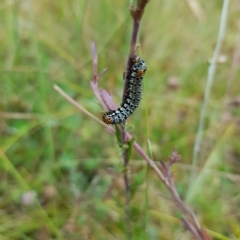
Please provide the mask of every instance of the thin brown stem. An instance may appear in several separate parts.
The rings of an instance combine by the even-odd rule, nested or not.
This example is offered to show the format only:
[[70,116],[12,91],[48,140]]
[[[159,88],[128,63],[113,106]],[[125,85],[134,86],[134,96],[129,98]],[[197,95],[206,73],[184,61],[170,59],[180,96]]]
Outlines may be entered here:
[[[204,228],[201,227],[193,213],[188,209],[186,208],[177,191],[174,183],[170,177],[166,177],[159,167],[156,164],[145,152],[135,140],[133,147],[139,154],[155,172],[168,189],[172,197],[173,201],[176,206],[182,213],[185,218],[183,220],[184,224],[189,231],[198,239],[205,240],[210,240],[211,238],[207,233]],[[101,125],[105,127],[108,132],[115,135],[115,129],[104,123],[94,116],[81,105],[65,93],[62,89],[55,85],[54,84],[54,89],[62,96],[81,111]],[[92,88],[95,95],[101,94],[102,91],[97,88]],[[130,133],[126,132],[125,136],[127,141],[131,141],[132,137]],[[106,92],[103,91],[104,94],[101,96],[105,97]],[[199,231],[202,237],[199,239]],[[114,106],[113,101],[110,105]],[[194,227],[194,231],[190,230]],[[91,84],[94,85],[92,81]]]
[[[135,53],[136,51],[137,42],[139,33],[141,19],[144,11],[145,6],[148,1],[146,0],[138,0],[137,2],[137,6],[132,6],[130,7],[130,11],[133,21],[132,33],[130,42],[130,46],[127,63],[125,74],[124,85],[122,99],[122,104],[124,101],[125,96],[128,89],[129,82],[130,76],[130,71],[132,63],[131,59]],[[127,159],[127,149],[123,149],[123,153],[122,156],[124,164],[124,170],[125,168],[123,175],[125,185],[126,199],[126,205],[125,209],[126,217],[126,228],[128,232],[128,238],[131,239],[131,229],[130,202],[130,198],[131,200],[130,191],[130,182],[128,174],[128,165],[129,159]],[[126,135],[126,122],[124,121],[122,125],[121,131],[122,141],[122,145],[123,145],[127,142]]]
[[[155,163],[146,153],[140,146],[137,142],[133,142],[133,147],[142,157],[156,173],[160,179],[164,184],[167,188],[172,197],[173,201],[176,206],[182,213],[184,217],[183,222],[185,226],[192,234],[197,239],[206,240],[210,240],[211,238],[207,233],[205,229],[198,223],[197,219],[190,209],[187,208],[181,199],[176,189],[174,182],[172,181],[170,168],[172,164],[168,164],[168,166],[163,165],[165,170],[161,170]],[[131,15],[133,19],[133,23],[132,34],[130,44],[130,48],[127,63],[125,74],[124,88],[123,95],[123,100],[127,90],[129,75],[131,67],[131,57],[135,54],[136,50],[137,43],[140,25],[144,10],[148,0],[137,0],[137,6],[132,6],[130,9]],[[95,96],[98,100],[101,105],[104,109],[116,109],[116,106],[113,101],[111,95],[104,90],[98,89],[98,84],[100,77],[98,73],[98,63],[97,52],[94,43],[92,43],[91,46],[93,58],[93,80],[89,83]],[[130,182],[128,176],[128,161],[129,161],[125,147],[122,155],[123,159],[124,169],[123,176],[125,185],[126,193],[126,206],[125,210],[126,216],[126,227],[128,235],[128,239],[131,239],[130,214]],[[85,114],[99,123],[106,128],[109,133],[113,134],[115,133],[115,129],[108,125],[107,125],[94,116],[78,103],[68,96],[65,92],[55,85],[54,89],[60,94],[68,101],[75,106],[81,111]],[[122,146],[127,142],[131,140],[132,136],[126,130],[124,122],[121,128]]]

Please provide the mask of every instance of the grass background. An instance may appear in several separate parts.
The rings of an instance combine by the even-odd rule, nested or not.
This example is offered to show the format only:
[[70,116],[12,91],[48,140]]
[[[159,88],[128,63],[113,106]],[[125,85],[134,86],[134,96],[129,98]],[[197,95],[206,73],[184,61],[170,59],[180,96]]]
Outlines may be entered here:
[[[14,1],[2,0],[0,4],[0,107],[1,111],[0,126],[0,171],[1,175],[0,194],[0,239],[125,239],[126,232],[124,214],[124,186],[121,174],[122,162],[119,148],[114,137],[105,132],[104,128],[78,111],[53,90],[53,85],[57,84],[88,110],[100,118],[102,110],[88,86],[93,74],[90,44],[92,40],[96,43],[99,60],[99,71],[106,67],[108,68],[100,82],[101,87],[111,92],[116,103],[121,101],[123,83],[122,76],[126,62],[132,24],[128,9],[129,1],[93,0]],[[240,13],[239,0],[232,1],[230,5],[227,28],[211,96],[208,105],[205,130],[199,160],[199,174],[190,193],[188,189],[194,142],[197,130],[208,70],[208,61],[211,57],[216,43],[223,1],[195,1],[197,8],[191,7],[190,1],[178,1],[174,0],[162,1],[151,0],[147,6],[141,27],[140,38],[140,55],[146,61],[148,68],[144,82],[144,96],[138,109],[129,119],[128,124],[130,131],[140,145],[146,148],[146,140],[150,139],[154,160],[166,160],[176,145],[183,161],[172,168],[178,191],[183,199],[189,194],[189,202],[200,221],[211,233],[214,239],[240,239],[240,197],[239,193],[240,173],[240,137],[239,63],[240,59],[239,38],[239,17]],[[183,229],[180,220],[181,215],[168,198],[169,194],[154,173],[148,172],[145,162],[134,152],[130,166],[130,177],[132,181],[132,217],[133,239],[191,239],[190,235]]]

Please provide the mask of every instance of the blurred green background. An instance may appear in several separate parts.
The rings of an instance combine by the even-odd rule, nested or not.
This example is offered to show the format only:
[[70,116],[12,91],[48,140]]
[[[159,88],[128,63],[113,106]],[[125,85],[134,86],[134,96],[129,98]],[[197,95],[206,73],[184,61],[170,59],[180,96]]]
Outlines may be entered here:
[[[128,9],[130,1],[94,0],[40,0],[21,0],[17,1],[1,0],[0,5],[0,122],[0,183],[0,239],[126,239],[124,208],[125,202],[125,191],[121,172],[122,166],[121,152],[114,136],[107,133],[103,127],[79,111],[60,96],[53,88],[54,83],[59,86],[94,115],[101,118],[102,109],[95,98],[89,86],[93,73],[90,43],[95,41],[99,59],[99,71],[109,68],[100,81],[100,87],[111,92],[116,103],[120,104],[123,86],[122,75],[126,64],[132,25]],[[229,10],[227,29],[207,110],[206,125],[198,163],[198,175],[189,194],[188,188],[192,163],[193,147],[197,131],[208,71],[209,62],[216,44],[223,1],[191,0],[180,1],[174,0],[163,1],[151,0],[147,6],[141,26],[140,39],[141,48],[139,53],[149,66],[144,81],[144,96],[138,109],[128,120],[129,131],[143,148],[147,150],[147,138],[151,141],[152,153],[155,161],[166,161],[175,146],[182,157],[182,161],[174,165],[172,170],[177,189],[184,200],[188,193],[190,204],[199,220],[210,232],[215,239],[240,239],[240,196],[239,192],[240,176],[240,98],[240,69],[240,27],[239,23],[240,9],[239,0],[232,1]],[[130,164],[129,175],[132,182],[131,220],[134,239],[192,239],[189,233],[182,227],[180,213],[169,199],[169,194],[154,172],[148,171],[145,161],[134,151]]]

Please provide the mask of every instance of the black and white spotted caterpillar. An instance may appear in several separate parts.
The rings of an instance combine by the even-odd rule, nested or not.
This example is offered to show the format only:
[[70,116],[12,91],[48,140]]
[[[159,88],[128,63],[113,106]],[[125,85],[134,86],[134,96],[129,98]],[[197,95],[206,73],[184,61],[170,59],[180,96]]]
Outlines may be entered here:
[[142,92],[142,88],[143,78],[147,68],[145,63],[139,56],[135,55],[131,58],[131,68],[130,70],[129,79],[126,79],[127,83],[127,87],[126,92],[123,99],[123,104],[122,102],[121,107],[116,110],[110,110],[102,115],[102,120],[107,124],[117,124],[121,123],[129,117],[129,115],[133,113],[134,111],[138,106],[141,98]]

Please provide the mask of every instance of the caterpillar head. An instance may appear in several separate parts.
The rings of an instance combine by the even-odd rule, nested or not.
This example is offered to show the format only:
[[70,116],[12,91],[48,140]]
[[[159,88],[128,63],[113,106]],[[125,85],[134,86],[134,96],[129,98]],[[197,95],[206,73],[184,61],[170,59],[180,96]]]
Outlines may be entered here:
[[105,113],[102,115],[102,119],[104,123],[109,124],[113,124],[113,120],[109,115],[108,117],[108,113],[109,112]]

